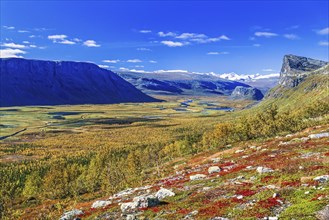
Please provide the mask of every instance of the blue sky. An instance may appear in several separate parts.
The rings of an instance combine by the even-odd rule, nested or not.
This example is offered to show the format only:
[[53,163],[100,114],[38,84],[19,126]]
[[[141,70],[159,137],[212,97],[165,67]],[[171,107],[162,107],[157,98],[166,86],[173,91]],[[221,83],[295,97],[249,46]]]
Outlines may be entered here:
[[295,54],[324,60],[328,60],[329,4],[327,0],[323,1],[138,1],[5,1],[1,0],[1,57],[16,56],[35,59],[87,61],[106,66],[115,71],[123,68],[149,71],[160,70],[185,70],[199,72],[214,72],[218,73],[231,72],[246,74],[279,72],[284,54]]

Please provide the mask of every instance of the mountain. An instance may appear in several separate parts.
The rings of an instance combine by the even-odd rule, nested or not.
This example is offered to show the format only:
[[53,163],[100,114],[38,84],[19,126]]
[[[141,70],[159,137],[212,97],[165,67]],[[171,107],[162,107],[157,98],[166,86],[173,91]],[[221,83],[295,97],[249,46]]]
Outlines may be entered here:
[[233,72],[231,73],[226,73],[218,75],[221,78],[236,81],[238,81],[256,88],[260,90],[263,94],[266,94],[269,90],[277,85],[279,80],[279,73],[272,73],[263,75],[259,74],[240,75]]
[[[305,88],[305,91],[299,91],[300,93],[309,92],[317,88],[325,86],[327,85],[322,83],[327,81],[328,70],[328,62],[313,59],[299,56],[291,55],[284,55],[283,62],[280,74],[279,84],[270,91],[265,97],[273,97],[278,98],[287,95],[284,93],[291,93],[300,89],[301,88],[300,84],[303,84],[304,86],[313,87],[311,88]],[[307,81],[306,84],[302,82]]]
[[176,95],[230,95],[234,89],[238,86],[245,87],[251,87],[244,83],[223,79],[217,76],[209,74],[193,73],[182,71],[168,71],[146,72],[126,71],[122,71],[117,73],[125,79],[147,94]]
[[60,61],[53,61],[31,60],[19,58],[6,58],[0,60],[1,71],[0,80],[0,107],[9,106],[42,105],[88,104],[106,104],[126,102],[152,102],[157,100],[141,92],[132,85],[113,72],[100,68],[96,64],[82,62]]
[[232,93],[231,96],[232,99],[252,100],[261,100],[264,96],[260,90],[256,88],[250,87],[246,88],[246,87],[237,86]]

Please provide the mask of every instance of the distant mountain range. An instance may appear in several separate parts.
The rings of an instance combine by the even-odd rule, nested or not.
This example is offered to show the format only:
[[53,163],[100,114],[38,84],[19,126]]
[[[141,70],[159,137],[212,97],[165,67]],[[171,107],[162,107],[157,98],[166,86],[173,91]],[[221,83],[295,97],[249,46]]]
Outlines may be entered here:
[[0,60],[1,73],[0,76],[0,107],[9,106],[44,105],[87,104],[106,104],[128,102],[145,102],[160,101],[143,93],[132,85],[113,72],[100,68],[96,64],[81,62],[29,60],[20,58],[5,58]]
[[118,71],[118,74],[141,90],[148,94],[171,94],[204,95],[215,94],[230,95],[236,86],[249,87],[254,87],[260,90],[264,94],[278,83],[279,79],[279,73],[273,73],[265,75],[258,74],[242,75],[234,73],[235,72],[220,74],[212,72],[205,73],[195,72],[190,72],[182,70],[162,70],[151,72],[147,72],[139,70],[125,70],[123,71]]

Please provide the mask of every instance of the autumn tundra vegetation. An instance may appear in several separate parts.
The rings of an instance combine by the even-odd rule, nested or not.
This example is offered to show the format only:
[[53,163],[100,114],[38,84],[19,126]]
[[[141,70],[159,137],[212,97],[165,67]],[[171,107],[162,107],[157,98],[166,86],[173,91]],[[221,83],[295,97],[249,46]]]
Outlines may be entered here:
[[[328,201],[328,188],[313,194],[311,199],[307,199],[291,187],[302,187],[301,176],[323,175],[329,172],[328,159],[315,162],[307,161],[309,167],[301,173],[287,163],[291,157],[296,156],[297,148],[306,153],[308,148],[319,151],[323,156],[328,158],[328,141],[322,138],[320,142],[306,142],[300,145],[290,143],[281,146],[276,138],[290,137],[294,134],[306,134],[314,129],[319,132],[328,129],[329,107],[327,88],[328,74],[319,82],[314,77],[303,83],[294,91],[283,92],[283,98],[273,99],[269,98],[251,107],[251,101],[238,101],[225,98],[208,97],[208,101],[229,104],[235,111],[219,111],[207,109],[202,101],[207,98],[193,97],[193,101],[185,111],[177,111],[182,100],[167,97],[168,101],[158,103],[36,107],[10,107],[0,109],[3,119],[0,158],[1,193],[0,202],[0,214],[2,219],[52,219],[59,218],[65,210],[70,210],[77,206],[81,208],[98,198],[105,198],[127,188],[151,185],[160,181],[163,187],[172,188],[185,185],[186,191],[176,191],[176,195],[169,198],[160,206],[140,208],[148,219],[156,218],[158,213],[162,213],[165,219],[175,219],[194,215],[200,219],[208,219],[219,215],[230,216],[235,219],[242,215],[246,219],[262,218],[270,215],[273,208],[281,205],[290,200],[285,212],[286,219],[291,219],[292,214],[297,216],[301,209],[310,214],[298,219],[315,219],[315,212],[324,207]],[[209,187],[210,191],[199,194],[193,183],[185,179],[166,180],[167,176],[173,174],[174,167],[181,166],[190,174],[198,174],[192,169],[197,164],[201,167],[208,166],[207,157],[221,152],[230,152],[217,161],[220,180],[202,182],[207,173],[197,177],[196,183],[204,187]],[[273,169],[283,169],[281,176],[277,173],[262,176],[257,180],[259,185],[244,181],[239,188],[227,186],[216,191],[216,185],[228,178],[238,178],[237,174],[253,178],[248,170],[247,161],[253,164],[269,162]],[[252,145],[278,147],[282,155],[275,153],[272,159],[264,159],[266,151],[251,150],[249,157],[238,154],[247,150],[234,150],[239,147]],[[106,210],[85,209],[81,218],[93,218],[102,212],[117,213],[119,206],[109,205]],[[269,192],[257,187],[278,184],[283,188],[277,196],[271,197]],[[249,196],[255,200],[254,206],[247,212],[241,213],[243,209],[238,209]],[[303,100],[295,105],[287,105],[302,94]],[[257,168],[257,172],[273,172],[271,168]],[[311,179],[307,183],[315,187],[320,186]],[[306,89],[313,85],[314,80],[318,82],[315,89]],[[23,132],[10,136],[15,131],[27,128]],[[231,190],[226,197],[221,197],[225,190]],[[10,127],[5,124],[14,124],[15,128]],[[216,172],[208,178],[215,178]]]

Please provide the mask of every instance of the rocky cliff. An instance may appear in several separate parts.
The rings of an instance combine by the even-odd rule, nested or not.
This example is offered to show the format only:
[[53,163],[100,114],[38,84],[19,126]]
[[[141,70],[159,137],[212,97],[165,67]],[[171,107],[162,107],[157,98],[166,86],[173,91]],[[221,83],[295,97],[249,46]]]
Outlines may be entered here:
[[52,61],[30,60],[18,58],[9,58],[0,60],[1,73],[0,78],[0,107],[9,106],[42,105],[86,104],[105,104],[127,102],[149,102],[157,100],[141,92],[132,85],[113,72],[100,68],[96,64],[81,62],[59,61]]
[[294,55],[285,55],[283,59],[283,62],[281,70],[280,75],[279,85],[290,88],[295,87],[307,77],[310,73],[310,72],[320,68],[328,64],[328,62],[313,59]]
[[247,87],[237,86],[234,90],[231,95],[231,98],[236,99],[254,100],[260,100],[264,97],[261,91],[255,88],[251,87]]

